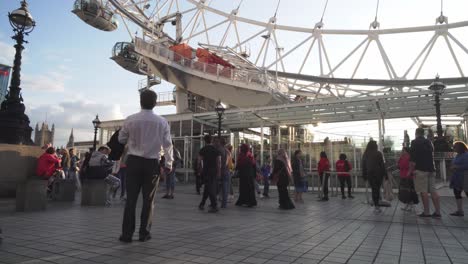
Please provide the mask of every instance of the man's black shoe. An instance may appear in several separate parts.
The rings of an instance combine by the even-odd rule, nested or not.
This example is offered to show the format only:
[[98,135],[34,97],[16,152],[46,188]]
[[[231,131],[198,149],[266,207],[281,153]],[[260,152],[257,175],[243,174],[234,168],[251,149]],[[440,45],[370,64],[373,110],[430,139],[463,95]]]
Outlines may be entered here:
[[207,211],[210,213],[217,213],[219,211],[216,207],[212,207]]
[[152,238],[150,234],[148,234],[144,236],[140,236],[139,241],[141,242],[145,242],[151,239]]
[[132,238],[124,237],[122,234],[119,238],[119,242],[120,241],[124,243],[130,243],[132,242]]

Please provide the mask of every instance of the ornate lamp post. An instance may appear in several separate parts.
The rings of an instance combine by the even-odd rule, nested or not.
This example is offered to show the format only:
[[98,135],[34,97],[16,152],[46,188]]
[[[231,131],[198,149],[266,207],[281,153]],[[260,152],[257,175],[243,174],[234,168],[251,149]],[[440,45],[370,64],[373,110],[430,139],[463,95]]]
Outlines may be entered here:
[[440,81],[439,80],[439,76],[437,76],[434,82],[430,85],[429,89],[433,92],[435,102],[434,106],[436,107],[437,131],[437,137],[435,141],[434,142],[434,147],[436,152],[445,152],[450,150],[449,144],[443,135],[442,125],[441,120],[440,100],[440,96],[443,92],[446,87],[445,84]]
[[27,2],[22,0],[20,8],[15,10],[8,14],[9,20],[15,34],[12,38],[17,41],[14,46],[16,51],[14,61],[11,83],[8,93],[5,97],[5,101],[1,103],[0,112],[0,143],[17,144],[27,144],[32,145],[31,135],[32,129],[29,125],[29,119],[25,112],[25,107],[23,103],[23,99],[21,93],[20,82],[20,78],[22,51],[24,48],[23,43],[29,43],[24,40],[24,35],[27,35],[32,32],[36,24],[34,20],[29,12]]
[[97,141],[97,133],[100,126],[101,122],[98,117],[98,115],[96,115],[96,118],[92,121],[94,128],[94,136],[93,147],[93,151],[97,150],[96,149]]
[[225,111],[225,107],[222,105],[221,101],[218,101],[216,105],[215,110],[218,116],[218,138],[221,138],[221,127],[222,117]]

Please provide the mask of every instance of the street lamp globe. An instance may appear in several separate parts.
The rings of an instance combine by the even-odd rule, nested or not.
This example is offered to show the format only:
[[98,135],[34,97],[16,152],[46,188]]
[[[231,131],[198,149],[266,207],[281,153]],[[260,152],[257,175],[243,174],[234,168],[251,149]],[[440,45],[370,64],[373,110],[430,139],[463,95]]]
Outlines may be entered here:
[[439,93],[439,94],[443,92],[443,91],[446,87],[446,85],[442,82],[439,80],[439,76],[437,76],[435,80],[431,84],[428,89],[435,93]]
[[99,127],[101,123],[101,122],[98,117],[98,116],[97,114],[95,118],[92,122],[95,129],[99,128]]
[[28,9],[28,5],[26,1],[22,1],[21,3],[21,7],[15,10],[8,14],[9,19],[10,23],[14,30],[15,31],[27,34],[31,32],[34,28],[36,23],[35,22],[31,14]]
[[215,110],[218,115],[218,116],[222,116],[224,113],[226,109],[225,108],[221,102],[222,101],[218,101],[216,105]]

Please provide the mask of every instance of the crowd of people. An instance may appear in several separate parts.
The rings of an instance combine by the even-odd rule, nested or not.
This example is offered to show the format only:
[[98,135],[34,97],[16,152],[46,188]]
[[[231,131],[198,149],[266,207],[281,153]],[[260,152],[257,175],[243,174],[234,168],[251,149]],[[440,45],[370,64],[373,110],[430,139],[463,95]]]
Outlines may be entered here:
[[[115,133],[108,144],[88,153],[82,162],[75,154],[73,149],[56,150],[50,146],[45,146],[45,152],[38,160],[37,175],[48,180],[48,190],[52,193],[54,182],[64,179],[75,180],[78,191],[81,187],[80,178],[103,179],[108,185],[105,205],[110,205],[120,189],[120,197],[125,203],[121,236],[119,240],[126,243],[131,242],[135,228],[135,213],[138,197],[141,191],[143,198],[139,234],[139,241],[146,241],[152,238],[150,234],[155,195],[159,180],[164,178],[166,192],[162,199],[174,199],[175,179],[175,169],[183,163],[179,151],[174,148],[169,125],[167,121],[153,112],[156,102],[156,94],[149,89],[140,93],[141,111],[128,117],[120,130]],[[204,135],[205,146],[200,150],[194,168],[196,179],[196,190],[199,195],[203,186],[203,196],[197,208],[204,211],[206,202],[210,200],[208,212],[215,213],[219,211],[218,200],[221,208],[226,208],[229,202],[233,202],[233,190],[232,179],[237,178],[239,183],[236,206],[251,208],[257,206],[257,197],[270,198],[270,185],[276,185],[278,193],[278,201],[279,209],[286,210],[294,209],[297,203],[304,203],[303,194],[309,189],[302,150],[296,150],[291,160],[285,149],[279,149],[274,157],[266,157],[264,164],[260,164],[249,145],[243,143],[235,154],[232,145],[227,145],[224,138]],[[398,161],[400,176],[399,199],[404,205],[403,210],[410,211],[419,203],[418,192],[421,196],[423,211],[419,216],[441,218],[440,198],[435,187],[434,147],[431,141],[424,137],[424,129],[418,128],[410,148],[404,148]],[[375,213],[380,213],[383,204],[381,194],[382,184],[388,176],[384,155],[378,149],[377,142],[370,140],[362,156],[362,177],[370,187],[372,194],[372,203]],[[450,184],[456,199],[457,210],[450,215],[454,216],[463,216],[462,195],[463,190],[468,196],[468,153],[466,143],[456,141],[454,148],[457,154],[450,167],[453,173]],[[353,199],[351,176],[352,166],[343,152],[334,165],[339,181],[342,199]],[[325,152],[321,152],[317,166],[317,170],[321,185],[321,201],[325,202],[329,201],[328,184],[330,180],[331,164]],[[288,190],[288,186],[294,186],[294,197],[292,201]],[[430,213],[429,196],[432,200],[435,211]],[[263,192],[259,189],[262,181]]]

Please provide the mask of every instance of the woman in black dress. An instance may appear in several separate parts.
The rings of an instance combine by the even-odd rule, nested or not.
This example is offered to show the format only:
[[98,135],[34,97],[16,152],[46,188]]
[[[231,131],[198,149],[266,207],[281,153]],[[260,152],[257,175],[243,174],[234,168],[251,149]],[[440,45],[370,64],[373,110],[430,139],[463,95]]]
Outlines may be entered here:
[[294,209],[295,207],[291,200],[289,196],[288,189],[287,190],[290,180],[293,182],[292,175],[292,171],[288,156],[284,149],[279,149],[277,155],[275,162],[274,160],[272,176],[274,183],[275,181],[278,189],[279,199],[279,208],[287,210],[290,209]]
[[250,148],[246,143],[240,146],[240,151],[236,165],[236,169],[239,177],[239,197],[236,203],[236,206],[241,206],[245,205],[249,207],[257,206],[257,203],[255,193],[256,164],[255,160],[251,152],[250,153]]

